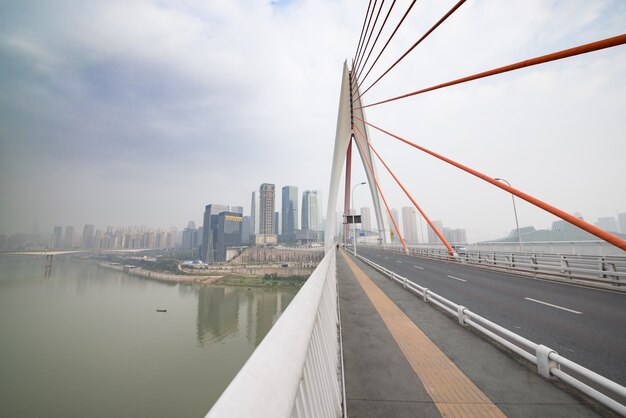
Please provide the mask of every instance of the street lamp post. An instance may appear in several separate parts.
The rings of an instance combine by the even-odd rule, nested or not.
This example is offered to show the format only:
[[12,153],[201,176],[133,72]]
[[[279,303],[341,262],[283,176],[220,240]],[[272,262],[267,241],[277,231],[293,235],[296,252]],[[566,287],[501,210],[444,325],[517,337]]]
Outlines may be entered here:
[[[511,194],[516,224],[517,232],[518,236],[519,248],[520,253],[524,252],[523,251],[523,247],[522,244],[521,235],[519,227],[518,218],[516,208],[515,199],[513,194]],[[498,181],[502,181],[506,183],[509,187],[512,187],[510,183],[506,180],[502,178],[495,178],[494,180]]]
[[[353,251],[355,258],[357,254],[356,249],[357,242],[356,229],[356,223],[354,222],[355,218],[354,219],[354,214],[352,214],[353,232],[354,234]],[[355,188],[361,185],[363,185],[367,184],[366,182],[362,182],[357,184],[352,188],[351,199],[351,207],[350,212],[354,211],[353,210],[353,197]]]

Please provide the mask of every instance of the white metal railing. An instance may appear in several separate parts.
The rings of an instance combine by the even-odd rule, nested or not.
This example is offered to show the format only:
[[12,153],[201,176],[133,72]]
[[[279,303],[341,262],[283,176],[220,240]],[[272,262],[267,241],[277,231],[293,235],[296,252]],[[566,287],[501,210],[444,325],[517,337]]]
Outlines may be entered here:
[[582,366],[559,355],[553,350],[541,344],[537,344],[494,323],[474,313],[465,307],[457,304],[435,293],[424,287],[381,266],[362,256],[356,256],[372,267],[381,272],[414,294],[421,297],[425,302],[431,302],[445,311],[458,318],[459,324],[465,326],[469,326],[529,361],[537,365],[538,374],[546,378],[554,376],[584,393],[621,415],[626,416],[626,388]]
[[[618,287],[626,285],[626,256],[608,256],[574,255],[531,253],[522,253],[470,250],[465,251],[455,257],[451,256],[445,248],[415,248],[407,247],[408,254],[443,260],[460,262],[482,267],[496,268],[544,277],[557,277],[569,279],[577,279],[607,284]],[[394,245],[384,245],[376,247],[395,252],[406,253],[401,247]]]
[[211,417],[265,417],[269,418],[290,417],[341,417],[343,395],[340,382],[340,375],[336,279],[336,249],[332,247],[257,348],[206,416]]

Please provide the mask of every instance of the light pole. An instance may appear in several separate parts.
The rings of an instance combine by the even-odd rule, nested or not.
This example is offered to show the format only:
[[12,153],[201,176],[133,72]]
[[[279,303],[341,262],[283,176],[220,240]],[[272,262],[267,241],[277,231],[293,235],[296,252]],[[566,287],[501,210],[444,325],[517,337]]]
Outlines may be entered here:
[[[518,236],[519,248],[520,253],[524,252],[523,251],[523,247],[522,244],[521,235],[519,227],[518,218],[516,208],[515,199],[513,194],[511,194],[516,224],[517,232]],[[510,183],[506,180],[502,178],[495,178],[494,180],[498,181],[502,181],[506,183],[509,187],[512,187]]]
[[[353,248],[354,255],[356,258],[357,253],[356,252],[357,239],[356,232],[356,223],[354,222],[355,218],[353,213],[352,216],[354,237]],[[351,205],[350,212],[352,212],[353,208],[353,197],[355,188],[361,185],[363,185],[367,184],[366,182],[362,182],[357,184],[352,188],[351,199]]]

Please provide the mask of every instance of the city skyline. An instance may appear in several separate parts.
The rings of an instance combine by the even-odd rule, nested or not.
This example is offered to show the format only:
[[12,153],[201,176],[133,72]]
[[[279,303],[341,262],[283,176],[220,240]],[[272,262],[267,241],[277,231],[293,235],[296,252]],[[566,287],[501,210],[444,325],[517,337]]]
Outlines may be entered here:
[[[190,4],[186,2],[111,2],[88,1],[77,3],[20,2],[0,5],[0,83],[3,93],[0,109],[0,214],[0,234],[30,230],[33,220],[45,228],[68,223],[178,225],[191,219],[199,221],[196,210],[208,201],[247,204],[252,177],[277,185],[294,184],[328,193],[342,63],[352,57],[362,21],[360,1],[350,0],[333,2],[291,1]],[[626,178],[623,108],[626,89],[622,74],[626,65],[626,49],[617,47],[454,87],[367,110],[370,121],[492,176],[505,178],[514,186],[570,213],[577,211],[594,220],[626,208],[626,195],[613,191],[613,180]],[[623,30],[626,11],[619,1],[562,3],[513,1],[500,4],[466,3],[364,98],[366,103],[467,75],[458,64],[462,62],[468,74],[613,36]],[[513,218],[508,194],[373,131],[372,142],[430,217],[463,226],[478,240],[498,236],[511,229]],[[430,2],[410,15],[378,66],[389,65],[452,5],[445,2]],[[518,207],[520,223],[547,229],[554,218],[520,200]],[[393,208],[407,207],[410,203],[379,163],[380,184]],[[372,206],[365,188],[359,188],[354,197],[354,207]],[[365,178],[360,162],[353,164],[353,184]],[[401,6],[389,18],[397,22]],[[375,71],[362,87],[379,75]]]

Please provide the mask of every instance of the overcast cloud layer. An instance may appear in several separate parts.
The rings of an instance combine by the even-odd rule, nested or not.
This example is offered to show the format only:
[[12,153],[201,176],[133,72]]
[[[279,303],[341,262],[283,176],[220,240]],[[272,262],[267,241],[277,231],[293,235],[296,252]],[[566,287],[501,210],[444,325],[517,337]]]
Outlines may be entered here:
[[[249,214],[250,194],[262,182],[328,191],[342,63],[353,56],[366,8],[366,1],[243,1],[177,2],[112,0],[108,1],[36,1],[2,2],[0,13],[0,233],[29,231],[36,220],[44,229],[69,224],[176,226],[182,228],[191,219],[200,224],[204,204],[217,203],[243,206]],[[626,211],[626,120],[626,47],[622,46],[463,85],[368,109],[367,116],[373,122],[494,177],[507,178],[513,185],[569,212],[581,212],[588,221]],[[492,1],[469,1],[363,98],[367,103],[531,57],[625,33],[626,5],[621,1]],[[441,219],[446,226],[467,228],[471,241],[499,237],[514,227],[510,195],[372,131],[373,143],[433,219]],[[367,85],[456,2],[418,1],[408,20],[363,87]],[[519,213],[521,226],[548,227],[555,217],[520,202]],[[410,204],[380,167],[381,181],[393,208]],[[363,187],[355,195],[355,206],[372,206]],[[409,2],[399,0],[389,22],[397,22]],[[390,24],[380,39],[385,39],[393,28]],[[357,168],[355,182],[365,177]]]

